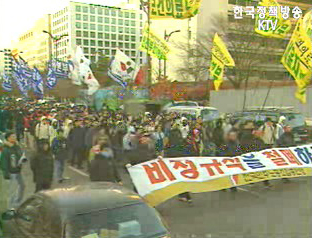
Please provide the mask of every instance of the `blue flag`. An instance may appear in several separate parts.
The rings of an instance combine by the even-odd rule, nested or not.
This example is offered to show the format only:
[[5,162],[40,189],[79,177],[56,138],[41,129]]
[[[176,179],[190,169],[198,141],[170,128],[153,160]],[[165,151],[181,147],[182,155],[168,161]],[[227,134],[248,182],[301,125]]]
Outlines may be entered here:
[[55,87],[57,83],[57,78],[53,69],[49,67],[48,72],[46,86],[49,88],[47,89],[51,89]]
[[44,94],[43,80],[41,75],[38,69],[35,67],[32,72],[32,87],[34,91],[34,93],[38,96],[42,98]]
[[11,80],[7,74],[5,73],[4,72],[3,77],[2,87],[5,91],[10,92],[12,91],[12,84]]
[[26,98],[28,94],[29,84],[29,78],[25,77],[22,65],[14,59],[13,60],[13,67],[12,74],[13,78],[15,81],[22,95],[24,95]]

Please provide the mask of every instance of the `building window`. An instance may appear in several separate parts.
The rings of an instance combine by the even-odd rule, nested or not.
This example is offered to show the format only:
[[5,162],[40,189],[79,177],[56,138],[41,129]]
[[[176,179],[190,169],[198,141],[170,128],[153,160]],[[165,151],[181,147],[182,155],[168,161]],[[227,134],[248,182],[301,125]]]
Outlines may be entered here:
[[129,12],[125,12],[125,18],[129,18],[130,16]]
[[126,35],[125,37],[125,41],[129,41],[130,39],[129,35]]
[[90,36],[91,38],[95,38],[96,36],[95,32],[90,32]]
[[110,39],[110,35],[107,33],[105,33],[105,39]]
[[131,49],[136,49],[136,44],[131,44]]
[[83,33],[83,37],[89,37],[89,32],[85,31]]
[[143,23],[141,21],[140,23],[140,27],[143,27]]
[[114,16],[116,16],[116,10],[112,9],[111,15]]
[[112,47],[115,48],[116,46],[116,42],[111,42]]
[[111,29],[112,32],[116,32],[116,27],[114,26],[112,26]]
[[127,50],[126,49],[125,54],[128,56],[130,56],[130,52]]
[[144,19],[143,18],[143,15],[141,13],[140,15],[140,20]]
[[130,30],[127,26],[125,29],[125,33],[130,33]]
[[88,54],[89,53],[89,49],[88,48],[84,48],[84,54]]
[[135,28],[131,28],[131,34],[135,34],[136,33],[136,29]]
[[86,6],[83,7],[83,12],[86,13],[88,13],[88,7]]
[[83,15],[83,21],[88,21],[88,15]]
[[135,13],[131,13],[131,18],[134,19],[135,19],[136,16]]
[[129,43],[125,43],[125,48],[128,49],[129,49]]
[[125,26],[129,26],[129,22],[131,22],[129,20],[125,20]]
[[76,7],[76,12],[81,12],[81,6],[76,6],[75,9]]
[[98,33],[98,38],[101,39],[103,38],[103,33]]
[[116,40],[116,34],[112,34],[111,40],[112,38],[112,40]]
[[91,48],[91,54],[95,54],[96,53],[96,49],[95,48]]
[[91,40],[91,46],[95,46],[95,40]]
[[118,44],[119,48],[123,48],[123,43],[119,42],[121,43]]
[[91,62],[95,62],[96,60],[96,56],[91,56]]
[[92,30],[96,30],[96,25],[94,24],[90,24],[90,29]]
[[95,16],[90,16],[90,20],[91,22],[95,22]]
[[123,41],[123,35],[119,35],[118,38],[119,41]]
[[114,18],[111,19],[111,24],[116,24],[116,19]]
[[105,15],[107,16],[111,15],[109,13],[109,9],[105,9]]
[[83,40],[83,44],[84,46],[88,46],[89,45],[89,41],[87,40]]
[[88,23],[83,23],[83,29],[87,30],[88,28]]
[[98,17],[98,23],[102,23],[103,21],[103,17]]
[[135,36],[131,36],[131,41],[134,42],[135,42],[136,38]]
[[100,8],[98,8],[98,14],[101,15],[103,14],[103,10]]
[[81,14],[76,14],[76,20],[81,20]]
[[98,41],[98,45],[99,47],[103,47],[103,41]]
[[123,27],[118,27],[118,31],[119,33],[123,33]]
[[105,23],[109,23],[110,22],[108,17],[105,17]]
[[105,26],[105,31],[108,32],[110,31],[110,26],[106,25]]
[[95,9],[96,8],[92,7],[90,9],[91,14],[95,14]]
[[123,17],[123,15],[124,15],[122,11],[119,11],[118,15],[119,17]]
[[98,25],[98,31],[103,31],[103,25]]
[[76,28],[81,29],[81,23],[80,22],[76,22],[75,26],[76,24]]
[[123,25],[123,19],[119,19],[118,22],[119,25]]
[[109,49],[106,49],[105,52],[106,55],[110,55],[110,53]]
[[135,21],[131,21],[131,26],[136,26]]
[[109,47],[110,46],[110,42],[106,41],[105,42],[105,47]]

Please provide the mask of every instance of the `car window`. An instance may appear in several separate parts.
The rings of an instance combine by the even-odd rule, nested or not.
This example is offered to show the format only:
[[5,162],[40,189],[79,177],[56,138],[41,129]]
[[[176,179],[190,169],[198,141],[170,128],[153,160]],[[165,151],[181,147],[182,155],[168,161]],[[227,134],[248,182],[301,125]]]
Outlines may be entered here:
[[201,117],[202,117],[204,121],[211,121],[219,118],[219,112],[216,110],[203,109],[202,111],[201,109]]
[[42,206],[42,200],[38,198],[31,198],[25,202],[17,211],[18,215],[16,219],[17,224],[18,224],[22,231],[32,234],[40,234],[42,225],[40,219],[40,209]]
[[66,238],[82,237],[90,235],[97,235],[100,237],[111,237],[134,238],[140,238],[159,237],[166,235],[167,231],[158,215],[154,209],[143,203],[142,204],[138,204],[94,212],[73,217],[66,225]]
[[286,123],[293,128],[304,126],[305,126],[305,119],[303,115],[294,113],[290,113],[285,115],[286,119]]

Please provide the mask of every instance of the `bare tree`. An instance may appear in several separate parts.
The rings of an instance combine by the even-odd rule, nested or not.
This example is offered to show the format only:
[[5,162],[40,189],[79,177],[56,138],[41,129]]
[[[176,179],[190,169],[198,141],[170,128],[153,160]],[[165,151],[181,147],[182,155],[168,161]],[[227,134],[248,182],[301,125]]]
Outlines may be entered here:
[[255,32],[254,27],[254,20],[246,18],[232,22],[225,18],[219,17],[214,17],[212,21],[211,30],[208,32],[199,32],[191,45],[184,42],[175,42],[175,46],[181,51],[181,57],[183,58],[183,62],[177,71],[187,79],[191,78],[196,81],[202,80],[206,80],[208,76],[210,67],[209,63],[211,59],[211,51],[213,43],[213,38],[216,32],[226,43],[227,47],[235,62],[235,67],[226,69],[225,75],[235,88],[240,88],[243,82],[248,83],[248,80],[251,76],[257,74],[260,78],[262,69],[260,67],[263,63],[270,64],[279,64],[280,58],[275,56],[281,56],[282,52],[277,50],[280,48],[277,46],[283,44],[282,40],[279,39],[263,37]]

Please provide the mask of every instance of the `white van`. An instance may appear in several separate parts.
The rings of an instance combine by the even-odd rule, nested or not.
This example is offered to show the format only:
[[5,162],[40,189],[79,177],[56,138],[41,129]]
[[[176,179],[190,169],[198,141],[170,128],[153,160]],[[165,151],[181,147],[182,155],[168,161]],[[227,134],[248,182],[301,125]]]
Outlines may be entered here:
[[216,119],[220,118],[220,114],[218,110],[216,108],[210,107],[194,106],[184,107],[180,106],[182,107],[171,107],[166,110],[167,113],[171,113],[172,112],[177,113],[181,116],[184,116],[188,118],[197,118],[200,116],[202,117],[204,122],[207,121],[212,121]]

